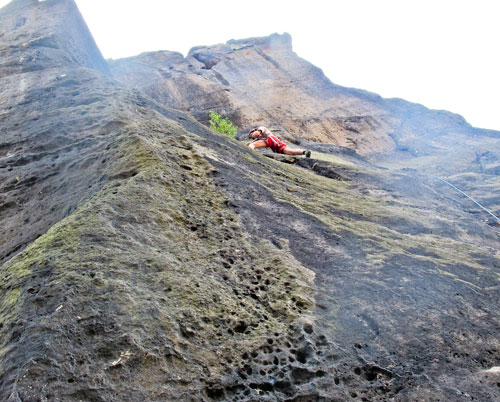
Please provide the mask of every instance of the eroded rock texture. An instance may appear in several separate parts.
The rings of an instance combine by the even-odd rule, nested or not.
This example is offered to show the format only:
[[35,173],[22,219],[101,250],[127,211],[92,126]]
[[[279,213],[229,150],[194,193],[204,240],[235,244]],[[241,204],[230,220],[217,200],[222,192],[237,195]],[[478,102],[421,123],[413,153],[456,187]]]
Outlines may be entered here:
[[185,59],[179,53],[167,52],[153,52],[111,62],[110,67],[117,80],[130,87],[139,88],[164,105],[189,112],[201,122],[206,123],[209,109],[214,109],[228,116],[240,126],[247,127],[265,124],[284,137],[348,146],[362,154],[388,152],[396,149],[423,148],[421,141],[444,133],[475,132],[460,116],[442,111],[432,111],[422,106],[396,99],[388,100],[370,92],[334,85],[326,78],[321,70],[296,55],[292,50],[291,36],[274,34],[269,37],[229,41],[223,45],[193,48]]
[[[376,96],[330,85],[318,70],[293,55],[288,36],[230,42],[222,47],[193,49],[188,59],[168,51],[139,56],[147,67],[138,74],[130,60],[112,62],[111,70],[127,87],[113,79],[74,3],[69,0],[16,0],[0,11],[0,261],[0,399],[10,401],[197,401],[494,400],[500,398],[499,288],[498,228],[437,180],[414,169],[378,168],[350,150],[327,144],[315,144],[312,159],[265,156],[206,128],[184,110],[201,120],[205,110],[221,108],[245,125],[270,120],[288,135],[299,135],[298,126],[305,124],[316,140],[348,145],[346,116],[357,119],[357,149],[364,152],[390,149],[396,116],[382,100],[376,108],[370,102]],[[469,138],[467,125],[455,115],[425,111],[422,121],[437,126],[467,127],[462,133],[474,149],[473,168],[466,168],[469,154],[464,152],[459,179],[471,183],[487,176],[487,188],[495,188],[498,132]],[[250,107],[257,80],[273,83],[278,97],[293,91],[302,102],[272,101],[272,91]],[[477,144],[489,137],[489,151],[478,151]],[[268,64],[262,70],[252,69],[249,59]],[[416,165],[435,159],[408,159]],[[488,204],[498,209],[498,198]],[[313,129],[313,116],[321,127]],[[398,138],[407,135],[403,125]],[[325,91],[316,86],[323,79]]]

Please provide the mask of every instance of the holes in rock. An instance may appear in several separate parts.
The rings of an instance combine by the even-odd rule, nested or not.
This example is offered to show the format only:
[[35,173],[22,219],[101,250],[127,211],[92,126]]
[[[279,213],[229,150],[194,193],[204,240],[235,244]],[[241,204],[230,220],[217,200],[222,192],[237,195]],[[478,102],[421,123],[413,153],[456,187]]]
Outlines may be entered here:
[[248,326],[245,322],[241,321],[234,329],[237,333],[241,333],[245,332],[245,331],[248,327]]
[[296,357],[299,362],[303,363],[303,364],[307,362],[312,353],[312,349],[311,348],[306,346],[296,351]]
[[263,353],[269,354],[273,352],[273,349],[271,347],[267,346],[263,346],[262,348],[261,346],[261,350],[263,351]]
[[312,334],[313,332],[313,327],[311,323],[305,323],[303,327],[304,331],[309,334]]
[[206,391],[208,397],[212,399],[219,399],[223,397],[224,396],[224,392],[222,388],[208,388]]
[[393,375],[390,371],[378,366],[371,366],[367,367],[363,367],[363,376],[366,380],[371,382],[377,380],[381,377],[385,377],[388,379],[392,379]]
[[292,381],[296,384],[301,384],[309,381],[314,377],[314,373],[304,368],[294,368],[291,373]]
[[377,376],[378,375],[374,372],[366,372],[364,376],[366,379],[367,380],[371,382],[372,381],[376,380]]
[[280,391],[287,394],[292,394],[293,392],[292,384],[288,381],[280,381],[275,384],[275,388]]
[[317,341],[316,342],[316,346],[323,346],[328,344],[328,343],[325,336],[324,335],[320,335],[322,336],[319,336]]
[[260,384],[255,383],[251,383],[250,386],[253,389],[259,389],[266,392],[269,392],[273,390],[273,385],[270,383],[258,383]]
[[340,379],[337,377],[334,378],[334,383],[337,385],[341,384],[340,383]]

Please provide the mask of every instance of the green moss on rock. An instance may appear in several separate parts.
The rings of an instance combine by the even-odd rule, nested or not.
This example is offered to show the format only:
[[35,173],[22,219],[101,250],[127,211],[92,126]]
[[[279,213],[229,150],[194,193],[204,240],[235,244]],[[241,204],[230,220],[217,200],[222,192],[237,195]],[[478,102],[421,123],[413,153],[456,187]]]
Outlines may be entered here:
[[[156,395],[167,374],[179,389],[197,389],[201,394],[208,385],[228,381],[236,384],[243,379],[228,367],[228,361],[235,370],[246,365],[242,355],[260,355],[258,351],[271,345],[287,350],[290,341],[314,308],[313,273],[301,266],[287,250],[279,250],[266,241],[252,242],[241,228],[238,217],[227,207],[229,200],[215,185],[209,175],[213,169],[185,136],[171,136],[176,127],[167,125],[163,128],[147,123],[138,124],[137,131],[145,133],[155,131],[155,136],[129,134],[128,138],[118,142],[114,151],[119,157],[108,171],[113,181],[85,201],[75,212],[56,225],[30,247],[3,266],[4,289],[12,288],[2,300],[2,319],[15,323],[30,311],[33,329],[42,326],[59,332],[64,342],[44,352],[55,361],[64,361],[63,354],[70,350],[73,356],[84,363],[78,368],[61,368],[65,376],[75,378],[92,367],[89,376],[112,382],[125,376],[131,389],[148,389],[151,395]],[[36,384],[29,362],[21,382]],[[0,347],[6,345],[11,327],[4,325]],[[32,296],[38,280],[44,291]],[[8,370],[11,360],[3,359],[3,367]],[[180,392],[178,398],[187,397]]]

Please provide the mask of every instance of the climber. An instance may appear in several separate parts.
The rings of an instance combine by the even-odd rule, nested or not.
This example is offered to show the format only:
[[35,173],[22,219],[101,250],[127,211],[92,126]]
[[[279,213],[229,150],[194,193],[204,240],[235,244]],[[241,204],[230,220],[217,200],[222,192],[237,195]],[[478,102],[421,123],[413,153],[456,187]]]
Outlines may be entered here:
[[248,146],[252,149],[259,148],[269,147],[272,151],[276,153],[280,153],[288,155],[305,155],[308,159],[312,153],[308,150],[294,149],[289,149],[287,145],[277,137],[273,135],[270,130],[265,127],[261,126],[253,129],[249,133],[249,137],[253,139],[253,141],[246,144]]

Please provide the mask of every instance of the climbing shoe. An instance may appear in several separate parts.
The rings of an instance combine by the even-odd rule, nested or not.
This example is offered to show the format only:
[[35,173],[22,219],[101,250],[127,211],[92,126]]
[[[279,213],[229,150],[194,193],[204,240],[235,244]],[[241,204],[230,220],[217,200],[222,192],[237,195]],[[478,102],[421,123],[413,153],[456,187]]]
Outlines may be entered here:
[[306,158],[310,158],[311,154],[311,151],[307,150],[308,151],[304,151],[304,156],[305,154]]

